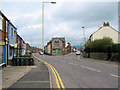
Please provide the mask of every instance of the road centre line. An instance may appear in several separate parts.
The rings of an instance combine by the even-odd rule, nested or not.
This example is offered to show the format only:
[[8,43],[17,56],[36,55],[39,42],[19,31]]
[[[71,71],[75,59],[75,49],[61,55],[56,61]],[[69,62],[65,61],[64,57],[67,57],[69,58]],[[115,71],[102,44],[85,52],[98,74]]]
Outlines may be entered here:
[[70,62],[67,62],[69,64],[76,65],[78,65]]
[[84,66],[80,66],[83,68],[84,68],[94,71],[100,72],[102,71],[91,68]]
[[[62,86],[63,90],[65,90],[65,88],[61,79],[56,69],[50,64],[49,64],[41,59],[33,55],[34,57],[43,62],[51,68],[52,72],[53,72],[56,79],[56,83],[58,88],[59,88],[59,90]],[[60,86],[61,84],[61,87]]]
[[[120,65],[112,64],[106,62],[108,61],[104,62],[100,62],[96,60],[97,61],[93,60],[85,60],[87,61],[97,63],[107,65],[111,65],[115,67],[120,67]],[[83,59],[83,61],[84,61],[84,60]]]
[[120,78],[120,76],[115,75],[113,74],[109,74],[114,77]]

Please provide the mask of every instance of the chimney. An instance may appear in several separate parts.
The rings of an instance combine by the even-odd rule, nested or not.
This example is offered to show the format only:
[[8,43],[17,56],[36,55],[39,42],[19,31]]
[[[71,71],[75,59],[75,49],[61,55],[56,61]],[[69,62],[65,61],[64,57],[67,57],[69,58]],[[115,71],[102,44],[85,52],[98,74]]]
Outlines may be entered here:
[[109,26],[109,22],[107,22],[107,26]]
[[109,22],[106,23],[104,22],[103,26],[109,26]]

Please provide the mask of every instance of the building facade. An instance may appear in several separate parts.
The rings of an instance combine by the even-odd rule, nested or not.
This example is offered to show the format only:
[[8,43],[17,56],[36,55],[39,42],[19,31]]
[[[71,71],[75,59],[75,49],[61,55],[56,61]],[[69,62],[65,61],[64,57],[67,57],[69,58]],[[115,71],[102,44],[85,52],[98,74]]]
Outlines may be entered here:
[[8,64],[11,64],[12,63],[12,59],[18,55],[16,55],[17,49],[17,41],[16,43],[17,35],[17,29],[10,21],[9,26],[8,30],[9,28],[8,35],[8,41],[9,39],[8,46]]
[[97,39],[101,39],[105,37],[109,37],[112,38],[113,42],[116,43],[120,43],[120,39],[119,41],[120,36],[120,32],[119,32],[113,28],[109,25],[109,22],[105,23],[105,21],[102,27],[101,27],[95,32],[90,36],[89,41],[93,41]]
[[47,44],[45,47],[45,52],[46,54],[55,55],[64,55],[65,53],[65,38],[61,38],[55,37],[57,38],[51,38],[53,39],[49,42]]
[[32,54],[33,53],[38,53],[39,51],[43,51],[39,48],[35,47],[31,47]]
[[9,21],[4,14],[0,11],[0,67],[2,65],[6,65],[7,63],[8,56],[7,52],[8,42],[8,25]]
[[18,57],[22,56],[22,39],[17,33],[17,55]]
[[31,47],[28,42],[27,44],[26,42],[26,54],[29,54],[31,51]]
[[24,40],[22,40],[22,56],[25,55],[26,51],[26,44]]

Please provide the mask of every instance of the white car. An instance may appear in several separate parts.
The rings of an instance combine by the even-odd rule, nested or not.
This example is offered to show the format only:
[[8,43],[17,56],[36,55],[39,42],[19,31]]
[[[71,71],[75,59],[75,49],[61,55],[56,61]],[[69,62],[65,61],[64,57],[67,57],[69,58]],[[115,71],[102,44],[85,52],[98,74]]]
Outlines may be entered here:
[[41,55],[43,55],[43,52],[41,51],[38,53]]
[[80,51],[78,51],[77,50],[76,55],[80,55]]

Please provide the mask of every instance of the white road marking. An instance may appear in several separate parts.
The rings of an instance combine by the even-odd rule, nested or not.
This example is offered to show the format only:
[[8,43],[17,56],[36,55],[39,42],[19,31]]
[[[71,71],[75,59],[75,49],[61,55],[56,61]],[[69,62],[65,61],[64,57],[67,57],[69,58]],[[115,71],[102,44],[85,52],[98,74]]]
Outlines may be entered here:
[[80,66],[83,68],[84,68],[94,71],[100,72],[102,71],[91,68],[84,66]]
[[78,65],[70,62],[67,62],[69,64],[76,65]]
[[113,74],[109,74],[114,77],[120,78],[120,76],[115,75]]

